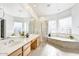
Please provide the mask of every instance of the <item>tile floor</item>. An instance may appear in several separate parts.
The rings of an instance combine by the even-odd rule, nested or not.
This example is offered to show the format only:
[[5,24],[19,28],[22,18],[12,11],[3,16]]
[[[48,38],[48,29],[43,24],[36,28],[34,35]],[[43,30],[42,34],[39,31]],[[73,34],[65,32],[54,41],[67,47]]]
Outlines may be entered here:
[[52,44],[46,43],[42,43],[40,46],[30,53],[30,56],[79,56],[79,50],[74,50],[74,51],[70,49],[66,49]]

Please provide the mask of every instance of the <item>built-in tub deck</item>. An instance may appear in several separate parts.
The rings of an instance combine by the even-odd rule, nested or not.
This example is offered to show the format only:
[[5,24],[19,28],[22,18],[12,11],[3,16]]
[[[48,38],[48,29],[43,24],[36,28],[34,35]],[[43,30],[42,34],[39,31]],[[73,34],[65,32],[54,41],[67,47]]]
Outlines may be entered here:
[[77,49],[79,49],[79,40],[75,39],[70,39],[58,37],[48,37],[48,42],[50,42],[56,45],[60,46],[64,48]]

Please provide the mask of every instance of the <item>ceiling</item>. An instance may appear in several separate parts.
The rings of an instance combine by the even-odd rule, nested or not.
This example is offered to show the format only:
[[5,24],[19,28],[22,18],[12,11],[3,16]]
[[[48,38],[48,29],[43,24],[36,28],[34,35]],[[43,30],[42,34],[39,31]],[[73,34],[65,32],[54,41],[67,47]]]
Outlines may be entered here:
[[20,4],[16,3],[5,3],[4,5],[3,3],[3,8],[5,13],[11,15],[11,16],[20,17],[27,17],[25,18],[31,17],[31,13],[30,15],[28,11],[23,9]]
[[[39,16],[52,15],[59,13],[70,8],[75,4],[71,3],[54,3],[50,4],[44,3],[32,3],[28,5],[31,6],[31,7],[38,17]],[[20,17],[24,17],[28,18],[32,17],[32,16],[29,11],[24,9],[22,4],[14,3],[3,3],[5,4],[0,4],[0,7],[3,8],[5,13],[13,16]],[[26,7],[28,6],[23,6]]]
[[70,3],[56,3],[50,4],[43,3],[39,4],[31,4],[31,5],[39,17],[40,16],[46,16],[44,15],[48,16],[46,15],[51,15],[59,13],[72,7],[74,4]]

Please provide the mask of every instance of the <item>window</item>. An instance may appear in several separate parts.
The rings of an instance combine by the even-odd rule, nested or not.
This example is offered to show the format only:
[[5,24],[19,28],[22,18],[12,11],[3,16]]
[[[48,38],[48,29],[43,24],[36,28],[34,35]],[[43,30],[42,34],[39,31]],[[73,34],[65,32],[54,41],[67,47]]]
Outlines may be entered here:
[[24,25],[24,32],[27,33],[29,32],[29,22],[25,22]]
[[25,34],[29,32],[29,22],[14,22],[14,33],[17,33],[24,32]]
[[[48,21],[48,33],[58,33],[56,32],[60,33],[71,34],[72,24],[72,17],[67,17],[65,18],[59,19],[58,22],[56,20],[54,20]],[[57,24],[58,23],[58,26]],[[58,28],[57,29],[57,27],[58,27]]]
[[22,23],[20,22],[14,22],[14,32],[22,32]]
[[52,21],[48,21],[48,33],[56,33],[56,20],[50,20]]
[[59,33],[63,33],[70,34],[72,26],[72,17],[69,17],[61,19],[59,21],[59,28],[58,29]]

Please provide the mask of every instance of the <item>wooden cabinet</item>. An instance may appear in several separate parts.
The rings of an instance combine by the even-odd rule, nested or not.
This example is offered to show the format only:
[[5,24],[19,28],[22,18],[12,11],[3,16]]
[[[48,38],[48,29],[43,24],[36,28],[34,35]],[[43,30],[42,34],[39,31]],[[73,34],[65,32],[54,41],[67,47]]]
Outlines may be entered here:
[[37,48],[41,43],[41,38],[39,36],[37,39]]
[[29,55],[29,54],[31,51],[31,45],[30,47],[31,43],[30,41],[29,43],[23,46],[23,56],[25,56]]
[[22,56],[22,48],[19,48],[19,49],[11,53],[9,56]]
[[32,40],[31,43],[34,43],[37,39],[36,38]]
[[41,38],[39,37],[35,38],[31,43],[31,49],[35,49],[39,46],[41,42]]
[[38,48],[37,47],[37,38],[36,40],[31,42],[31,50]]
[[31,42],[28,43],[23,46],[23,51],[25,51],[31,44]]
[[18,55],[18,56],[22,56],[22,53]]
[[24,51],[23,52],[23,56],[28,56],[29,55],[31,51],[31,47],[30,46]]
[[32,50],[33,49],[34,50],[35,49],[40,45],[41,41],[40,37],[37,37],[35,38],[29,42],[24,45],[20,48],[8,55],[9,56],[28,56],[29,54]]

